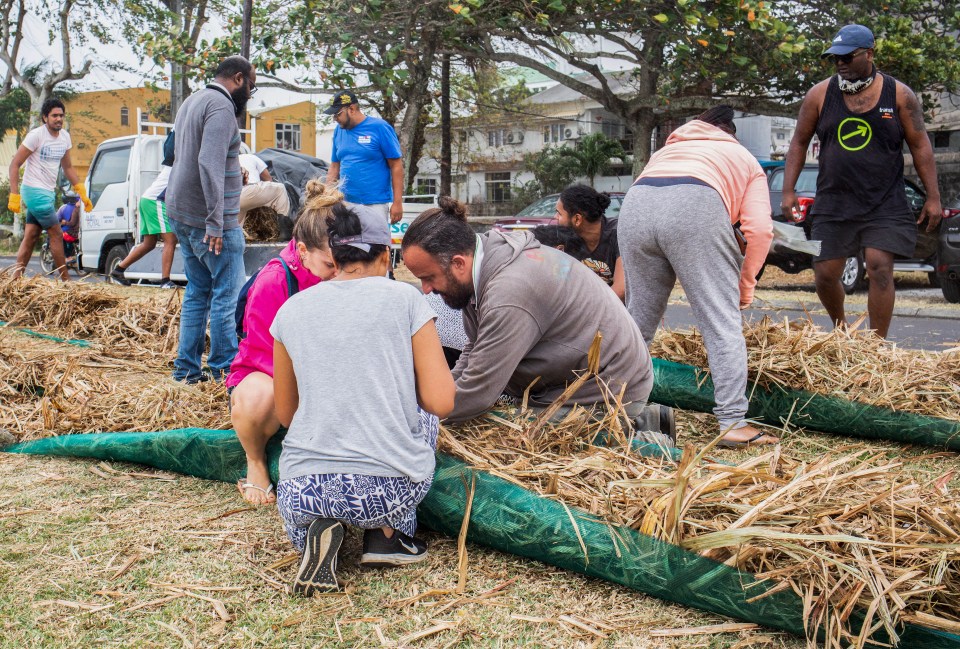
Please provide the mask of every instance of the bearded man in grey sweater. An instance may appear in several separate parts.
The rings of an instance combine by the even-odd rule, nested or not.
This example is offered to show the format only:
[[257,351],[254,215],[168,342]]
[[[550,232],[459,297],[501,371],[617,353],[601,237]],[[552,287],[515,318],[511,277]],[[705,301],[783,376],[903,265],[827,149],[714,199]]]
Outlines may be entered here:
[[[173,374],[174,379],[190,383],[210,379],[223,380],[238,349],[234,315],[240,290],[245,280],[243,257],[245,242],[238,220],[242,178],[239,160],[240,137],[237,118],[256,89],[256,71],[244,57],[232,56],[223,60],[216,70],[214,81],[187,99],[178,111],[175,124],[175,163],[172,169],[167,190],[167,211],[178,240],[188,281],[182,305],[178,351]],[[201,366],[208,315],[210,328],[210,350],[205,371]]]
[[502,395],[520,399],[529,388],[529,404],[535,407],[548,407],[588,366],[587,356],[597,331],[602,333],[598,381],[587,381],[572,396],[568,402],[589,407],[605,403],[603,383],[616,399],[622,393],[626,411],[639,430],[655,432],[647,440],[672,444],[676,436],[672,410],[663,406],[646,406],[653,384],[652,361],[637,326],[619,299],[589,268],[557,249],[541,246],[530,232],[475,234],[467,222],[465,206],[449,197],[440,197],[440,207],[426,210],[409,226],[402,243],[404,264],[421,282],[424,293],[437,292],[451,308],[462,309],[468,342],[453,370],[456,387],[455,406],[450,421],[468,420],[490,409]]

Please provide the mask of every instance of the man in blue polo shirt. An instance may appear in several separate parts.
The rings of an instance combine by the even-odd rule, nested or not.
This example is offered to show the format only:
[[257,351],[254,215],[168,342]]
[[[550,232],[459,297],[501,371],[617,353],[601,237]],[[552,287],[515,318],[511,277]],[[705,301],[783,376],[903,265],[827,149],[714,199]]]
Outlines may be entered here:
[[332,104],[324,113],[333,117],[337,124],[333,136],[332,159],[327,178],[328,182],[335,182],[342,177],[342,191],[348,204],[361,204],[379,209],[391,223],[398,223],[402,217],[403,168],[399,141],[393,127],[382,119],[365,115],[361,112],[356,95],[348,90],[336,93]]

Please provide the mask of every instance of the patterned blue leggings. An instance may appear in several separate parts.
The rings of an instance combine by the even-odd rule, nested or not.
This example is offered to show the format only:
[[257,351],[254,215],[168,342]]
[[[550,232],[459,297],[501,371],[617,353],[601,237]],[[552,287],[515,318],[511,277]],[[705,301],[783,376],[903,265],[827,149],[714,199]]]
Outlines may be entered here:
[[[417,525],[416,508],[427,494],[432,484],[432,476],[421,482],[413,482],[407,477],[387,477],[352,474],[316,474],[280,481],[277,486],[277,505],[288,536],[298,551],[303,551],[308,527],[316,518],[332,518],[363,529],[390,527],[410,536],[414,535]],[[428,437],[431,447],[435,449],[439,427],[438,417],[420,410],[420,432]]]

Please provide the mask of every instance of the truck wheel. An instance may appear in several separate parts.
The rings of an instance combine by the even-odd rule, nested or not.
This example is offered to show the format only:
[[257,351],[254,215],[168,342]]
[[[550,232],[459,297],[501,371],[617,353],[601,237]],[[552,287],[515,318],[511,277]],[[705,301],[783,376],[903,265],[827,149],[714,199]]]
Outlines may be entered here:
[[841,276],[841,283],[846,294],[851,294],[863,288],[866,274],[864,258],[862,252],[855,256],[847,258],[845,266]]
[[127,246],[123,244],[119,244],[112,247],[108,252],[105,263],[104,272],[105,272],[104,281],[108,283],[116,283],[111,277],[111,273],[117,266],[128,254]]
[[941,281],[941,290],[946,301],[953,304],[960,303],[960,279],[955,279],[943,278]]

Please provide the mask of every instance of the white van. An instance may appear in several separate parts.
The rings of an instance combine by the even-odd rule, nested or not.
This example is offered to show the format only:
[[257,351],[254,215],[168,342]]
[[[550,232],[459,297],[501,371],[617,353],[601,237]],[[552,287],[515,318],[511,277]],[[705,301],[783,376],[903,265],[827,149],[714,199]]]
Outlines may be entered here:
[[165,135],[136,135],[106,140],[97,147],[86,181],[87,191],[94,208],[91,212],[82,212],[80,224],[80,239],[77,256],[78,266],[84,271],[108,274],[129,252],[139,240],[138,213],[139,198],[159,174]]

